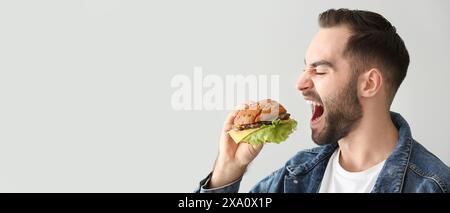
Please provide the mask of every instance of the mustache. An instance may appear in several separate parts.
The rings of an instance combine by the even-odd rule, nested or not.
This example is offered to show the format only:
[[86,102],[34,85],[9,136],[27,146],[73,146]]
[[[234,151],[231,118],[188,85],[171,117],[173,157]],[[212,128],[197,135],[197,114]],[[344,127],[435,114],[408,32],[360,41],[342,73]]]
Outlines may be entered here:
[[320,97],[317,93],[311,90],[307,90],[309,91],[302,91],[303,96],[312,98],[314,101],[318,102],[323,105],[322,99]]

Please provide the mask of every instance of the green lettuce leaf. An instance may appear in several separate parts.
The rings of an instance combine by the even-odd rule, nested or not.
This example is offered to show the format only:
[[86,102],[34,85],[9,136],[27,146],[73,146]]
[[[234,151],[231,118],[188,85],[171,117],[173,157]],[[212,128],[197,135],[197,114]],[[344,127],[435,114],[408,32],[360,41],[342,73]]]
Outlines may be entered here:
[[255,145],[263,143],[276,143],[278,144],[286,140],[291,133],[296,129],[297,123],[294,119],[287,120],[274,120],[271,125],[264,125],[260,127],[260,129],[252,133],[245,137],[242,141]]

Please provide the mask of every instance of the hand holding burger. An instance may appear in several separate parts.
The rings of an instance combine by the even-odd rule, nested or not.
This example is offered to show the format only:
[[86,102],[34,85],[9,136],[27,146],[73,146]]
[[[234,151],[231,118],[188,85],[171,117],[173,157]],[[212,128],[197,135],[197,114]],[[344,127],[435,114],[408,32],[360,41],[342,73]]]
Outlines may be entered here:
[[289,135],[294,131],[297,124],[295,120],[291,119],[285,108],[275,101],[268,99],[257,102],[251,102],[243,105],[237,110],[230,113],[225,122],[222,131],[219,147],[219,154],[216,160],[211,178],[208,184],[210,188],[220,187],[230,183],[238,179],[244,174],[247,167],[261,151],[263,144],[271,142],[275,143],[279,143],[286,140]]

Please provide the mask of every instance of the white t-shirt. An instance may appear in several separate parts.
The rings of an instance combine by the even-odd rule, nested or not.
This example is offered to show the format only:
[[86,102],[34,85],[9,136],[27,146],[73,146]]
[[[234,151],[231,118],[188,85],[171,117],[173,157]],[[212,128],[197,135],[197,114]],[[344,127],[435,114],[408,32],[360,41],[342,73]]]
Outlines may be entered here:
[[342,168],[339,162],[340,149],[338,147],[331,157],[327,165],[322,182],[320,188],[319,193],[369,193],[372,189],[383,166],[385,161],[381,162],[374,166],[364,171],[358,172],[349,172]]

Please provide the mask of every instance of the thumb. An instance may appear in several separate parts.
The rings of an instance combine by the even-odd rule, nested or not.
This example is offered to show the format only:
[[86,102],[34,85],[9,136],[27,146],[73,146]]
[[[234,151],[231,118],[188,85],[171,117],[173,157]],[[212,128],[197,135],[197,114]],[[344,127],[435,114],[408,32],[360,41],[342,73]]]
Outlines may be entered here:
[[263,147],[263,143],[260,144],[254,145],[252,145],[252,146],[254,150],[259,152]]
[[255,157],[257,156],[262,149],[263,148],[263,144],[259,144],[255,145],[250,145],[251,148],[249,150],[252,156]]

